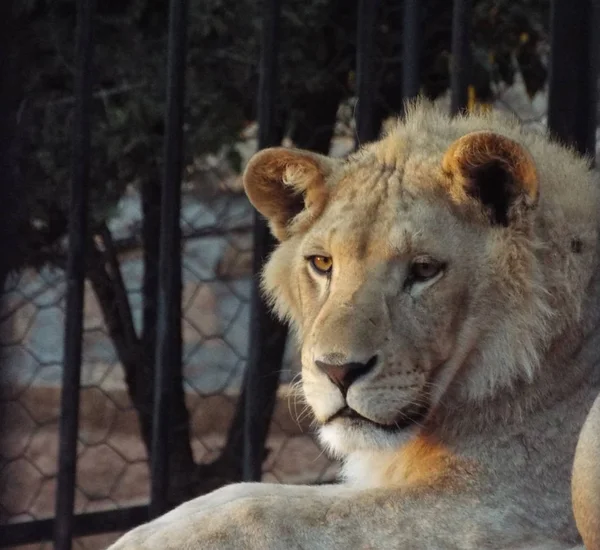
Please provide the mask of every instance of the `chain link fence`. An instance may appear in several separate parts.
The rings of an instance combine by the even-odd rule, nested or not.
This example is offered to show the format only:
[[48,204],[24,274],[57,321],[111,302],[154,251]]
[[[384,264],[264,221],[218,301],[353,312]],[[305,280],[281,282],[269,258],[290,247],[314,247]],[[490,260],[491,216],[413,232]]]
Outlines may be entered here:
[[[248,349],[249,300],[252,250],[251,222],[252,210],[240,188],[239,175],[208,171],[185,184],[181,224],[184,232],[183,263],[183,322],[184,396],[190,416],[193,458],[199,464],[214,461],[222,450],[240,391]],[[0,414],[9,430],[0,452],[0,503],[3,519],[14,522],[53,517],[59,447],[58,432],[66,280],[62,269],[46,267],[39,270],[29,269],[11,277],[7,287],[0,331],[4,366]],[[86,284],[77,479],[75,513],[89,512],[147,503],[149,495],[149,473],[146,450],[139,429],[137,412],[130,399],[124,373],[92,287]],[[300,411],[288,384],[298,370],[298,360],[290,345],[268,443],[270,454],[264,465],[264,479],[279,482],[313,482],[333,479],[337,470],[319,450],[309,434],[308,422],[297,423],[293,416]],[[120,251],[119,262],[136,330],[141,331],[142,313],[141,281],[143,268],[137,230],[140,215],[139,196],[132,187],[119,202],[118,214],[108,224]],[[209,203],[201,197],[210,181],[222,188]],[[90,538],[95,544],[108,542],[112,535]]]

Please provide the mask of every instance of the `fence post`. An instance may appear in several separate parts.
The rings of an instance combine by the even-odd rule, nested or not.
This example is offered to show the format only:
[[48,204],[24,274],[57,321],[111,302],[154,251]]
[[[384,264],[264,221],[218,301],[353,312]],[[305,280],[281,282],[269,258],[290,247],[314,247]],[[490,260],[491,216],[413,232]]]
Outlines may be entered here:
[[[14,243],[19,242],[14,217],[17,210],[15,187],[14,141],[16,131],[17,91],[17,80],[14,76],[17,70],[13,58],[18,47],[17,34],[15,30],[16,22],[13,13],[15,1],[5,0],[0,3],[0,253],[0,304],[3,296],[4,285],[10,269],[15,265],[19,251],[15,249]],[[2,442],[4,425],[0,421],[0,445]],[[3,367],[0,363],[0,373]]]
[[453,115],[457,114],[465,109],[468,104],[468,85],[470,74],[471,57],[470,44],[471,12],[472,0],[454,0],[452,23],[452,34],[451,57],[450,71],[451,103],[450,110]]
[[358,145],[378,138],[379,128],[375,128],[375,107],[377,88],[374,76],[374,38],[379,0],[358,0],[357,31],[357,48],[356,71],[357,93],[356,120],[356,129]]
[[[252,290],[250,304],[251,312],[249,354],[245,377],[244,413],[243,479],[247,481],[257,481],[261,479],[264,447],[274,406],[287,335],[287,327],[275,319],[260,296],[260,273],[267,257],[275,243],[264,219],[259,213],[255,212],[253,233],[254,245]],[[258,95],[259,149],[280,144],[280,139],[276,117],[278,77],[278,65],[281,0],[270,0],[265,3],[262,29],[259,88]]]
[[597,122],[598,52],[598,36],[599,10],[597,0],[583,0],[576,2],[569,0],[553,0],[551,6],[551,50],[549,79],[548,124],[551,133],[563,142],[571,144],[581,153],[591,155],[595,154],[595,138]]
[[403,26],[402,91],[404,101],[414,98],[419,95],[420,87],[420,61],[422,33],[421,32],[421,4],[422,0],[404,0]]
[[79,0],[77,6],[75,99],[73,146],[73,170],[70,189],[67,272],[66,314],[64,340],[64,355],[59,432],[59,457],[56,499],[55,550],[71,550],[74,522],[74,505],[76,470],[83,318],[86,241],[88,237],[87,216],[87,199],[90,171],[91,143],[91,111],[94,38],[93,33],[93,22],[95,11],[95,0]]
[[181,278],[181,238],[180,221],[181,199],[181,180],[183,161],[183,132],[188,0],[170,0],[167,69],[167,106],[165,123],[164,167],[161,198],[159,268],[157,318],[156,367],[154,382],[153,421],[151,463],[151,499],[149,512],[151,519],[167,511],[168,505],[169,461],[169,436],[174,373],[180,371],[182,363],[181,310],[182,283]]

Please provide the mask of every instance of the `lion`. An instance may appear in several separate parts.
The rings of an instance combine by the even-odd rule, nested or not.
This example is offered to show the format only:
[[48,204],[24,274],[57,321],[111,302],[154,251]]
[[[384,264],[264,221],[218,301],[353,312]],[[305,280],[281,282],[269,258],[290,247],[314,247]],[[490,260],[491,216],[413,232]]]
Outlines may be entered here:
[[301,486],[253,483],[234,484],[191,501],[123,536],[111,549],[326,549],[567,549],[586,543],[588,550],[600,548],[600,400],[578,436],[600,388],[600,352],[599,183],[588,161],[541,133],[528,130],[510,117],[493,112],[451,117],[423,100],[412,104],[390,132],[341,160],[307,151],[277,147],[256,152],[244,170],[244,187],[251,202],[266,219],[278,243],[263,269],[262,288],[275,313],[291,325],[301,349],[303,396],[314,414],[320,440],[329,453],[343,462],[340,484]]

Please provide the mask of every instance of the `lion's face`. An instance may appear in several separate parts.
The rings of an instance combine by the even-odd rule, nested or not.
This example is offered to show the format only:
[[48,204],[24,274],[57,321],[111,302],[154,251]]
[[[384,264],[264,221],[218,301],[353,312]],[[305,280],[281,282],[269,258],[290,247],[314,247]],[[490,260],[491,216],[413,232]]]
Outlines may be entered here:
[[[390,174],[382,171],[375,174],[355,174],[339,188],[320,218],[294,245],[298,252],[288,275],[295,290],[294,315],[300,327],[304,394],[317,419],[323,426],[322,436],[336,448],[354,445],[372,447],[374,441],[390,443],[405,437],[408,428],[419,426],[424,420],[435,397],[436,376],[457,350],[457,342],[470,300],[474,274],[483,268],[479,259],[485,257],[486,237],[484,232],[473,234],[472,229],[454,219],[451,213],[432,202],[386,192]],[[391,212],[404,213],[392,217]]]
[[[502,323],[516,300],[527,300],[527,283],[532,277],[529,213],[537,202],[537,179],[527,152],[509,139],[486,132],[462,138],[437,159],[398,154],[391,165],[376,149],[340,163],[307,152],[276,149],[259,152],[250,163],[245,176],[246,189],[253,203],[266,215],[280,243],[269,260],[264,273],[264,287],[277,312],[292,323],[300,338],[304,395],[321,427],[321,438],[334,452],[345,454],[354,450],[396,446],[423,427],[451,383],[464,376],[464,364],[473,353],[486,354],[476,348],[488,331]],[[485,371],[485,363],[478,373],[468,372],[471,379],[483,387],[506,375]]]

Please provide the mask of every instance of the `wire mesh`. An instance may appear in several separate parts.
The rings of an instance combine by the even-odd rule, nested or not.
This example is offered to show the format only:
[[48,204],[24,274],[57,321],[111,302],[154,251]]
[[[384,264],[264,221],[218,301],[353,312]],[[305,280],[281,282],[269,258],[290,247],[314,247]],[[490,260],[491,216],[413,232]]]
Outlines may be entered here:
[[[62,325],[65,307],[65,278],[62,270],[45,268],[38,271],[28,270],[11,280],[6,297],[2,325],[4,381],[0,414],[10,428],[1,450],[0,491],[3,517],[10,521],[24,521],[49,517],[54,513],[58,440],[58,426],[62,352]],[[238,230],[204,237],[186,237],[184,248],[184,293],[183,300],[184,378],[185,396],[191,420],[193,457],[198,463],[214,461],[223,445],[239,393],[246,360],[249,311],[251,236],[247,225],[251,212],[244,199],[239,196],[231,200],[225,212],[233,210]],[[105,326],[96,297],[88,284],[86,288],[82,376],[75,512],[79,513],[147,503],[148,498],[149,474],[146,449],[140,436],[136,411],[129,398],[124,374]],[[317,480],[329,472],[329,464],[307,435],[289,418],[286,397],[282,396],[277,409],[269,443],[271,455],[265,463],[266,479],[291,482]],[[139,283],[140,263],[139,252],[133,250],[123,254],[121,264],[134,319],[139,326],[142,317]],[[192,232],[200,228],[205,217],[224,212],[204,209],[188,194],[182,218]]]

